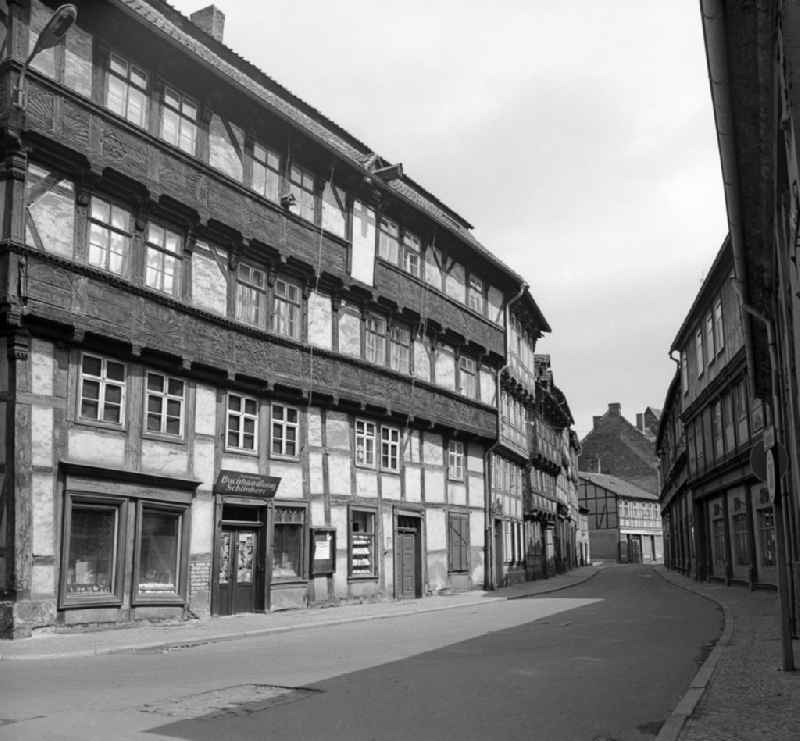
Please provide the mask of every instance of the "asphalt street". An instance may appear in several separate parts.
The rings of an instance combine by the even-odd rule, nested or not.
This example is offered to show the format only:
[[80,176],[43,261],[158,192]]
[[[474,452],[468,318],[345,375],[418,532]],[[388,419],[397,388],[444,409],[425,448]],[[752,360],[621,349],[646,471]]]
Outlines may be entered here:
[[460,739],[524,739],[536,741],[653,740],[722,629],[722,615],[713,603],[669,584],[647,566],[610,567],[588,582],[558,594],[370,622],[306,630],[159,653],[34,662],[0,662],[0,739],[185,739],[189,741],[232,739]]

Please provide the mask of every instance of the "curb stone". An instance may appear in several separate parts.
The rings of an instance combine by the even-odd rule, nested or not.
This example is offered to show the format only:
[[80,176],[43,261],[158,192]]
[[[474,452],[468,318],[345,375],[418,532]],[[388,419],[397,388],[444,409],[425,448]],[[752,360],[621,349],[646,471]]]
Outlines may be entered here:
[[449,610],[468,607],[474,607],[513,600],[535,597],[560,591],[583,583],[594,577],[602,569],[598,568],[592,573],[569,584],[556,586],[530,594],[482,597],[473,601],[450,605],[439,605],[399,611],[385,614],[334,618],[321,622],[303,622],[290,625],[265,627],[236,633],[209,635],[203,637],[165,640],[46,653],[30,654],[13,656],[0,654],[0,661],[30,661],[51,659],[78,658],[125,654],[138,654],[164,652],[173,649],[189,648],[305,629],[324,628],[346,624],[373,621]]
[[687,721],[691,717],[704,694],[712,678],[714,671],[724,649],[729,645],[734,629],[734,621],[733,614],[727,606],[715,598],[690,587],[676,582],[669,578],[663,567],[655,570],[664,580],[671,585],[702,597],[717,605],[722,610],[724,618],[724,627],[712,650],[697,672],[685,693],[665,722],[654,741],[677,741]]

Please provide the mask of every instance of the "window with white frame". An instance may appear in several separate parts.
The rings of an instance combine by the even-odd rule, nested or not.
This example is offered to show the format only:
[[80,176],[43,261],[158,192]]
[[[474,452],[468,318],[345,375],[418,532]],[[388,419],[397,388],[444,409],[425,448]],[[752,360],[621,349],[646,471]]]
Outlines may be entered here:
[[285,405],[273,403],[271,415],[272,419],[271,428],[272,442],[271,449],[273,457],[283,457],[294,458],[298,457],[299,421],[299,412],[297,408],[291,407]]
[[349,576],[354,577],[373,577],[377,575],[376,552],[375,546],[376,528],[375,524],[376,512],[371,510],[351,509],[349,514],[350,524],[349,555]]
[[477,378],[476,363],[474,359],[463,356],[459,357],[459,390],[462,395],[472,399],[476,398],[477,394]]
[[198,106],[192,99],[172,88],[165,86],[162,98],[161,127],[161,138],[192,156],[196,155]]
[[477,275],[470,273],[469,278],[467,297],[467,303],[469,307],[482,314],[484,313],[484,287],[483,282]]
[[252,189],[257,193],[274,202],[278,202],[280,189],[280,157],[276,152],[257,143],[253,144],[253,158]]
[[714,320],[714,325],[715,343],[717,354],[718,354],[724,349],[724,325],[721,298],[717,298],[714,304],[713,312]]
[[315,181],[313,173],[295,164],[291,165],[289,173],[289,191],[294,197],[294,203],[291,207],[292,212],[311,222],[315,222]]
[[398,472],[399,468],[400,429],[383,426],[381,428],[381,468],[384,470]]
[[387,322],[384,318],[374,315],[367,315],[365,322],[365,352],[367,361],[381,365],[385,364]]
[[464,479],[464,445],[463,441],[455,440],[450,440],[448,452],[448,475],[450,479],[460,481]]
[[390,339],[390,367],[394,370],[401,373],[408,374],[410,362],[410,332],[408,328],[396,325],[391,328]]
[[227,401],[226,448],[253,452],[257,450],[258,400],[229,392]]
[[404,231],[403,238],[403,251],[404,255],[403,262],[403,266],[406,272],[416,277],[421,277],[421,240],[413,233]]
[[382,216],[379,223],[378,242],[378,256],[388,261],[395,265],[399,263],[400,239],[400,230],[398,224]]
[[89,213],[89,238],[88,261],[91,265],[119,275],[127,275],[129,262],[132,231],[132,221],[130,212],[93,195],[91,199]]
[[181,255],[181,238],[177,233],[152,222],[148,226],[146,244],[146,255],[145,282],[148,287],[174,296],[179,294],[180,288],[180,274],[179,270]]
[[705,338],[707,362],[709,364],[713,361],[716,355],[715,345],[713,316],[710,312],[705,319]]
[[177,436],[182,436],[183,430],[185,384],[183,380],[158,373],[146,372],[146,393],[145,412],[146,420],[145,427],[146,431],[151,432]]
[[374,468],[376,463],[375,453],[376,447],[376,427],[374,423],[363,420],[356,420],[355,427],[355,443],[356,465]]
[[112,53],[109,58],[108,74],[106,79],[105,102],[106,107],[114,113],[125,118],[130,122],[142,128],[148,128],[148,78],[146,73],[140,68],[128,62],[117,54]]
[[235,315],[236,319],[251,325],[259,327],[265,327],[266,299],[266,275],[264,271],[246,263],[240,262],[237,268]]
[[697,376],[698,378],[702,376],[704,369],[703,333],[701,328],[698,328],[695,333],[695,347],[697,367]]
[[302,294],[299,286],[282,279],[276,279],[273,294],[273,305],[272,328],[275,333],[299,340],[301,336],[301,298]]
[[84,419],[120,425],[124,424],[124,412],[126,381],[125,364],[99,356],[84,353],[81,359],[80,398],[79,416]]

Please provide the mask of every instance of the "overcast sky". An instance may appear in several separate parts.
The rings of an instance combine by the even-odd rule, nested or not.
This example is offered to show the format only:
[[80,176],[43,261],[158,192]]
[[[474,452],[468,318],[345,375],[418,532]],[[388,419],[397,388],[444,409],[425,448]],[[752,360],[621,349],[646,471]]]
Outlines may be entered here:
[[[556,382],[567,395],[581,438],[591,429],[591,418],[617,401],[630,421],[648,405],[660,408],[675,367],[666,353],[726,232],[723,194],[697,0],[578,0],[572,3],[538,0],[403,0],[369,1],[215,0],[226,15],[225,43],[390,161],[403,163],[406,173],[475,225],[476,237],[525,278],[553,330],[538,343],[537,351],[550,353]],[[171,0],[186,15],[208,4],[200,0]]]

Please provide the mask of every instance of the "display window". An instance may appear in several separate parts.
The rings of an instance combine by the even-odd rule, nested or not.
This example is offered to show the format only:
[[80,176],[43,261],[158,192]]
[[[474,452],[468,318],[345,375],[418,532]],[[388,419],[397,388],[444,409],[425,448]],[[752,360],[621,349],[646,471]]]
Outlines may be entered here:
[[349,571],[351,577],[377,577],[377,568],[375,550],[375,528],[376,512],[372,510],[357,509],[353,508],[350,512],[350,547],[349,560],[350,566]]
[[305,508],[296,507],[275,506],[275,512],[272,555],[273,553],[272,576],[273,581],[305,579],[306,571],[304,562],[305,546]]

